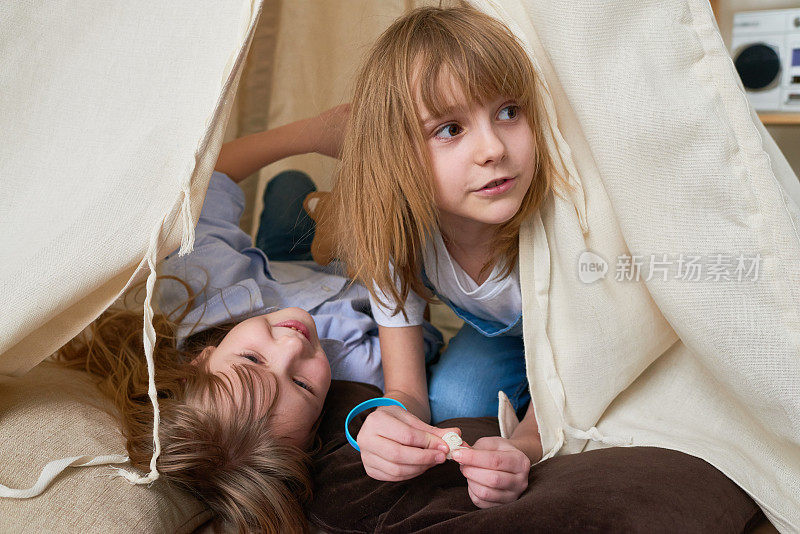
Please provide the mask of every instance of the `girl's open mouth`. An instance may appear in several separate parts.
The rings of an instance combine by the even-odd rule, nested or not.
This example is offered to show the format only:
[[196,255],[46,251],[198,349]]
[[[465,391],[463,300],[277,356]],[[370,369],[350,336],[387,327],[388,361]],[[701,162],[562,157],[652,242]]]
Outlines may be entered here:
[[475,192],[483,196],[492,196],[501,194],[511,189],[515,182],[515,178],[503,178],[495,180],[488,183],[482,188],[476,191]]
[[308,327],[299,321],[295,320],[288,320],[273,325],[276,327],[281,327],[290,328],[299,332],[310,342],[310,335]]

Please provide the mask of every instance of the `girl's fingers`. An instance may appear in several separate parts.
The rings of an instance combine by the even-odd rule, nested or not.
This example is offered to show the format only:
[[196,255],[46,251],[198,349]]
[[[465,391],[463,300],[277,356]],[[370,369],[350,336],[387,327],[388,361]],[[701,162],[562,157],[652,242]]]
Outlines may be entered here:
[[[400,464],[387,461],[376,454],[370,453],[362,454],[362,463],[380,471],[385,474],[394,477],[395,480],[406,480],[415,477],[428,469],[433,465],[429,463],[421,464]],[[442,463],[445,460],[442,457]]]
[[[391,406],[385,409],[381,408],[373,414],[381,418],[380,422],[376,421],[376,425],[381,429],[378,434],[403,444],[423,448],[430,448],[448,452],[450,448],[440,437],[449,431],[456,431],[460,436],[460,429],[442,429],[428,425],[412,414],[398,407]],[[378,413],[381,409],[383,413]]]
[[527,478],[523,481],[519,473],[511,473],[500,471],[494,471],[472,466],[461,465],[461,472],[471,483],[475,483],[485,487],[499,490],[518,491],[524,490],[527,486]]
[[443,436],[446,433],[452,431],[456,432],[461,437],[461,430],[455,427],[443,429],[425,423],[411,413],[400,409],[402,411],[397,413],[396,416],[405,423],[418,429],[435,435],[439,437]]
[[[438,463],[438,457],[444,458],[445,453],[435,448],[428,448],[417,446],[408,446],[391,437],[379,436],[375,436],[375,438],[370,444],[368,451],[373,454],[382,458],[388,462],[394,464],[398,464],[422,466],[430,466]],[[421,432],[414,429],[415,432]]]
[[368,465],[364,463],[365,470],[368,475],[369,476],[374,479],[382,481],[390,481],[394,482],[403,480],[395,476],[387,473],[381,470]]
[[510,491],[493,489],[471,481],[468,486],[468,492],[474,504],[480,508],[486,508],[515,501],[519,495]]
[[471,449],[460,449],[457,461],[461,464],[478,467],[493,471],[502,471],[510,473],[518,473],[527,471],[525,464],[530,465],[530,462],[524,454],[518,451],[508,451],[488,450],[471,448]]
[[440,443],[443,443],[439,437],[435,435],[409,425],[401,424],[393,424],[380,429],[378,435],[403,445],[410,447],[415,447],[421,449],[437,449]]

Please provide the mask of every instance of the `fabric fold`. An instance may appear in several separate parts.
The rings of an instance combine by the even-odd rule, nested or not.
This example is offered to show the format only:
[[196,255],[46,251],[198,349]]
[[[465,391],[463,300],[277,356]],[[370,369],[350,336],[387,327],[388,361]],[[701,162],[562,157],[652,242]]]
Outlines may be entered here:
[[[206,21],[220,28],[217,33],[207,35],[219,52],[204,63],[198,63],[195,56],[191,57],[194,80],[195,99],[180,110],[184,113],[179,119],[141,111],[141,101],[126,106],[129,93],[115,94],[112,89],[98,97],[100,102],[112,97],[118,99],[103,109],[127,111],[134,108],[139,115],[166,122],[171,118],[180,123],[183,138],[177,133],[169,154],[159,153],[158,148],[164,147],[163,139],[153,139],[153,132],[162,129],[170,130],[171,124],[131,124],[130,129],[139,133],[138,143],[152,142],[154,146],[147,146],[146,154],[137,155],[135,165],[145,168],[153,160],[158,160],[154,165],[160,176],[178,174],[180,178],[176,185],[170,181],[170,195],[154,199],[155,192],[167,190],[165,184],[147,183],[141,191],[142,198],[135,198],[133,205],[120,188],[114,190],[113,183],[131,169],[115,168],[109,172],[111,179],[105,179],[102,175],[104,161],[95,161],[99,181],[95,184],[88,179],[79,183],[87,187],[93,185],[106,196],[112,195],[111,201],[128,202],[129,210],[116,215],[109,208],[104,212],[88,203],[86,197],[96,193],[92,191],[79,200],[90,206],[88,210],[91,224],[81,226],[81,231],[96,232],[98,236],[88,240],[86,246],[95,246],[95,253],[101,250],[101,243],[106,244],[108,229],[97,225],[105,215],[131,218],[131,227],[142,229],[142,220],[149,220],[156,200],[159,206],[165,206],[163,198],[175,198],[174,202],[165,210],[167,214],[159,217],[149,230],[149,236],[143,256],[130,276],[123,277],[129,266],[122,267],[113,246],[123,249],[139,246],[141,235],[132,230],[119,238],[128,241],[109,244],[105,251],[109,262],[118,262],[113,268],[99,264],[92,270],[80,274],[86,278],[97,277],[95,293],[83,297],[80,317],[60,317],[51,318],[53,332],[48,332],[46,343],[53,343],[54,335],[64,335],[74,329],[64,342],[77,333],[108,306],[99,303],[114,294],[118,297],[139,280],[147,268],[143,326],[143,341],[148,370],[148,394],[154,410],[153,430],[154,442],[149,474],[143,475],[117,468],[117,474],[136,484],[148,484],[158,479],[157,460],[161,450],[159,434],[160,414],[155,383],[154,347],[156,336],[152,321],[154,315],[152,299],[157,276],[156,267],[161,258],[174,247],[175,238],[179,238],[181,256],[193,251],[196,214],[193,208],[201,205],[232,106],[236,89],[261,11],[261,0],[247,0],[234,5],[220,6],[218,10],[226,18]],[[50,462],[42,472],[36,485],[31,490],[19,491],[4,488],[0,495],[15,498],[24,498],[41,493],[60,472],[71,466],[105,463],[124,463],[127,459],[114,455],[93,457],[85,456],[75,457]],[[40,362],[50,354],[45,348],[46,344],[33,338],[27,346],[23,361],[19,362],[14,358],[15,351],[22,351],[24,343],[20,343],[2,354],[0,360],[0,372],[10,369],[18,371],[20,366],[31,365],[30,360],[38,357]],[[117,76],[130,76],[133,72],[152,84],[148,77],[154,75],[152,65],[149,70],[136,61],[136,54],[150,54],[144,49],[151,44],[145,40],[141,47],[130,45],[120,57],[119,63],[126,65],[130,62],[130,69],[116,69],[117,63],[107,67]],[[148,31],[154,39],[180,37],[183,27],[153,25]],[[56,67],[46,72],[61,83],[75,83],[73,72],[81,69],[74,67],[62,73]],[[115,24],[105,25],[99,22],[89,27],[85,41],[89,43]],[[115,15],[121,20],[134,20],[125,11],[130,6],[120,6],[115,9],[101,11],[111,21]],[[174,68],[186,68],[180,62],[186,50],[177,46],[175,56],[165,55],[165,61],[175,61]],[[162,6],[162,15],[175,15],[178,11],[185,20],[185,13],[179,4]],[[58,238],[70,245],[69,234],[77,231],[71,227],[66,233],[56,225],[53,230]],[[67,262],[64,271],[76,268],[66,253],[63,258],[49,248],[46,252],[57,255],[55,261]],[[133,38],[133,30],[123,25],[118,31],[123,45],[126,38]],[[101,280],[100,272],[104,267],[119,274],[112,280]],[[134,164],[126,160],[122,149],[113,147],[120,167],[126,163]],[[175,153],[185,151],[189,154],[182,166],[178,160],[174,166]],[[160,20],[154,10],[136,12],[144,21],[148,15]],[[65,7],[56,3],[48,7],[56,14]],[[30,295],[25,294],[25,284],[20,284],[20,297],[30,300]],[[76,161],[80,163],[80,157],[93,159],[90,152],[86,154],[75,154]],[[58,208],[78,210],[68,201]],[[101,140],[85,143],[91,147],[103,145]],[[40,44],[41,49],[55,45],[51,40]],[[28,23],[32,16],[26,13],[22,18],[22,24]],[[53,36],[56,41],[63,36],[54,27]],[[186,43],[185,48],[200,49],[196,43]],[[45,299],[51,304],[55,299],[48,293]],[[92,109],[98,108],[97,101],[91,101]],[[65,310],[60,310],[62,315],[69,314],[69,307]],[[55,112],[50,120],[60,119]],[[126,122],[108,119],[108,123]],[[58,235],[59,230],[66,235],[66,239]],[[81,325],[75,324],[82,318],[86,319]],[[137,34],[140,41],[142,32],[137,28]],[[26,283],[37,282],[34,276]],[[223,62],[220,54],[228,54]],[[46,204],[42,204],[43,211],[47,211]],[[65,107],[67,114],[73,108]],[[63,175],[69,177],[69,168]],[[37,176],[44,173],[38,168]],[[86,316],[87,310],[95,315]],[[82,102],[73,105],[77,109]],[[114,143],[123,143],[115,138]],[[39,25],[46,23],[36,20]],[[75,9],[70,7],[70,15]]]

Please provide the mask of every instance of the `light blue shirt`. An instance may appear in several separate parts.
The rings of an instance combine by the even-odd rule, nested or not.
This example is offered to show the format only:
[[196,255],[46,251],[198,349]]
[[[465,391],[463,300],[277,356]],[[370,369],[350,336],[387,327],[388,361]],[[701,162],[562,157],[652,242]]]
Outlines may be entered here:
[[[159,275],[174,275],[188,283],[197,295],[192,309],[181,322],[177,334],[177,342],[180,347],[188,335],[233,320],[241,320],[289,306],[302,308],[312,315],[330,363],[333,379],[366,382],[384,389],[377,326],[371,315],[368,291],[359,284],[348,285],[349,280],[337,273],[338,266],[324,267],[312,262],[295,262],[269,261],[263,251],[252,246],[251,236],[239,228],[239,221],[245,206],[244,194],[238,185],[223,173],[213,172],[195,233],[194,251],[180,258],[176,249],[158,267]],[[156,300],[162,313],[179,316],[187,296],[185,288],[175,280],[160,280],[156,289]],[[442,336],[428,325],[426,332],[426,346],[428,352],[438,349]]]

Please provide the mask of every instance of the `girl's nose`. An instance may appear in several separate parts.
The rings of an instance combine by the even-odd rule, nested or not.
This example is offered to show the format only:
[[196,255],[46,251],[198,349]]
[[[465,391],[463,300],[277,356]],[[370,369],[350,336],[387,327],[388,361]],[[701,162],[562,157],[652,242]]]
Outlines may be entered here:
[[492,125],[485,125],[477,129],[475,141],[475,162],[479,165],[485,165],[499,162],[505,155],[505,144],[500,138]]
[[280,343],[286,359],[290,361],[304,357],[305,342],[296,336],[285,336]]
[[302,341],[298,339],[293,339],[289,336],[277,339],[269,348],[269,366],[272,372],[279,374],[277,375],[292,376],[303,365],[304,357],[304,349]]
[[288,372],[303,365],[303,362],[309,357],[309,353],[307,343],[298,337],[289,335],[278,339],[276,346],[276,353],[273,359],[278,366],[285,368]]

